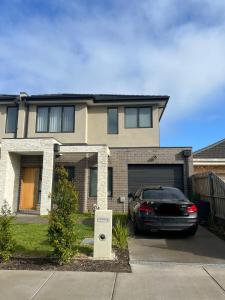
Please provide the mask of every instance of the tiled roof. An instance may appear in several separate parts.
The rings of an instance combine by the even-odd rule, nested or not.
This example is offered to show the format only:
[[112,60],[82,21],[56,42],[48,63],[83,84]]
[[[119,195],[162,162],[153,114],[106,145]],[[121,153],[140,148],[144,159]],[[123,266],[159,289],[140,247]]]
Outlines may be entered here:
[[203,159],[216,159],[225,158],[225,139],[218,141],[218,142],[208,146],[208,147],[203,148],[193,153],[194,158]]

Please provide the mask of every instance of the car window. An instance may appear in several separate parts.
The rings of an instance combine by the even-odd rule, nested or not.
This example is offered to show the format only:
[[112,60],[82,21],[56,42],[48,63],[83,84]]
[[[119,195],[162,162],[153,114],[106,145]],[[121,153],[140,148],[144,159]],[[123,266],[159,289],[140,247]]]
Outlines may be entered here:
[[142,198],[145,199],[150,199],[157,200],[155,199],[164,200],[162,199],[169,200],[181,200],[186,199],[185,195],[179,190],[178,189],[170,188],[165,188],[161,189],[147,189],[143,190],[143,193]]

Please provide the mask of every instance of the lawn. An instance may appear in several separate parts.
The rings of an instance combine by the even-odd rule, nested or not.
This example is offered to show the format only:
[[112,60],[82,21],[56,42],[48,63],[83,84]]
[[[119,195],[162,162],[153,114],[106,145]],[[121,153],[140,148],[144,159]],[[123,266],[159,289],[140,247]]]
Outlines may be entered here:
[[[22,255],[25,256],[51,256],[53,248],[49,245],[47,234],[48,228],[48,224],[43,222],[37,223],[28,223],[16,221],[13,225],[14,229],[14,236],[16,243],[15,255],[18,256]],[[92,246],[81,246],[80,243],[84,238],[89,237],[93,237],[93,229],[92,218],[90,214],[77,214],[77,221],[75,225],[74,224],[77,235],[77,240],[74,246],[76,250],[77,255],[90,255],[92,252]]]

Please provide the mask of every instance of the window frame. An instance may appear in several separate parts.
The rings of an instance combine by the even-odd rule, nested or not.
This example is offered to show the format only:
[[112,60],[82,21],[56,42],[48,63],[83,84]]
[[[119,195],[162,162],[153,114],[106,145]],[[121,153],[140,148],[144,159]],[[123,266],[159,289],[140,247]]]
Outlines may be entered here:
[[[153,115],[152,106],[127,106],[125,107],[124,108],[124,127],[125,129],[129,129],[146,128],[153,128]],[[137,123],[135,127],[127,127],[126,124],[126,110],[130,108],[134,108],[137,109]],[[150,126],[140,126],[140,109],[144,109],[142,108],[149,108],[150,110]]]
[[[19,109],[18,111],[18,106],[14,105],[10,105],[12,106],[7,106],[6,116],[5,129],[5,133],[7,134],[11,134],[9,133],[14,134],[16,135],[18,127],[18,113]],[[10,108],[16,108],[17,112],[16,117],[16,127],[15,132],[7,131],[8,119],[8,112]]]
[[[74,105],[37,105],[36,110],[36,120],[35,133],[70,133],[75,132],[75,126],[76,116],[75,118],[76,110],[76,106]],[[50,118],[50,113],[51,107],[61,107],[61,121],[60,123],[61,131],[51,131],[49,130]],[[74,111],[73,118],[73,129],[70,131],[64,131],[62,130],[63,128],[64,108],[66,107],[70,107],[73,108],[73,113]],[[47,129],[47,131],[38,131],[37,127],[38,123],[38,110],[41,108],[47,108],[48,112]]]
[[[107,110],[107,134],[119,134],[119,120],[118,107],[116,106],[111,106],[113,107],[108,107]],[[117,129],[115,133],[110,133],[109,130],[109,110],[111,109],[116,109],[117,111]]]
[[[96,191],[96,195],[92,195],[91,192],[91,170],[99,169],[96,167],[90,167],[89,170],[89,198],[96,198],[97,196],[97,188]],[[113,196],[113,167],[108,167],[108,171],[110,168],[111,172],[111,179],[112,177],[111,184],[111,193],[112,194],[108,195],[108,183],[109,185],[108,178],[109,178],[107,175],[107,196],[108,198],[112,198]]]

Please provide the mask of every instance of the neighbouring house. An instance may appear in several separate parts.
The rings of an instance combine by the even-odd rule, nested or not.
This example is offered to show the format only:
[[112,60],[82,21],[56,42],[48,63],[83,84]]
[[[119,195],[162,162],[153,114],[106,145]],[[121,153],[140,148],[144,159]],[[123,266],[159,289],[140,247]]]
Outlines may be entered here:
[[213,144],[199,150],[193,153],[193,155],[194,173],[213,172],[218,176],[224,181],[225,181],[225,139],[222,140],[217,142]]
[[[54,167],[60,165],[67,169],[70,179],[74,181],[79,194],[79,208],[82,212],[91,210],[97,199],[99,203],[103,203],[101,208],[123,211],[127,211],[128,192],[134,192],[140,185],[157,184],[178,187],[188,194],[188,178],[193,172],[191,147],[160,147],[160,121],[165,110],[169,97],[165,96],[74,94],[27,95],[25,92],[18,95],[0,95],[0,137],[1,141],[0,182],[0,205],[5,199],[10,205],[13,212],[47,214],[51,207],[51,195],[54,178]],[[107,205],[104,204],[107,197]]]

